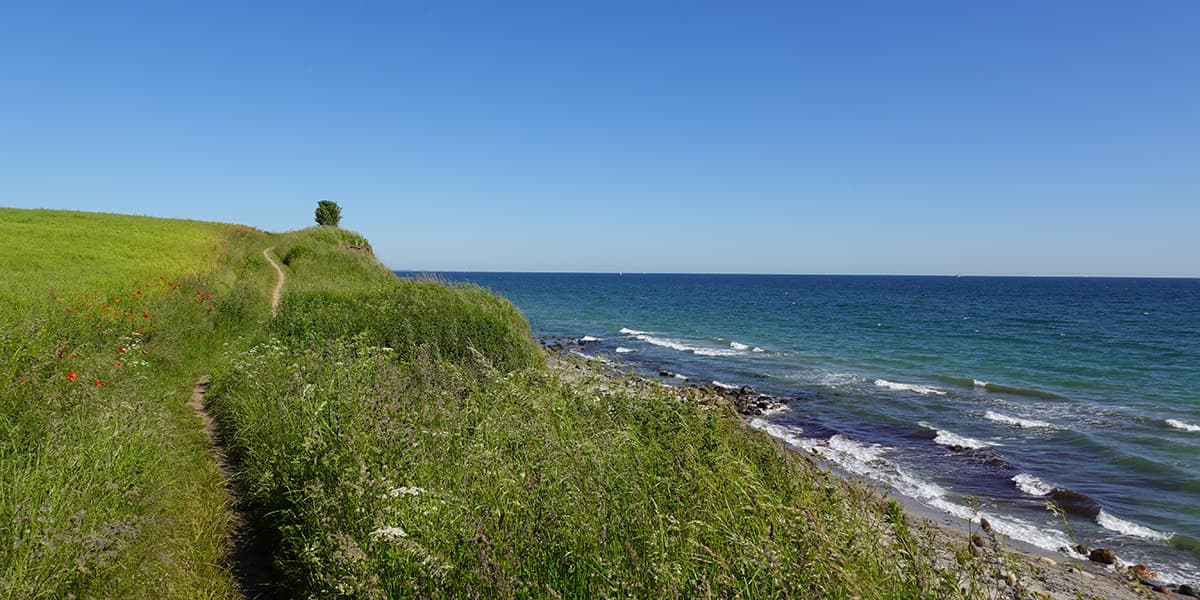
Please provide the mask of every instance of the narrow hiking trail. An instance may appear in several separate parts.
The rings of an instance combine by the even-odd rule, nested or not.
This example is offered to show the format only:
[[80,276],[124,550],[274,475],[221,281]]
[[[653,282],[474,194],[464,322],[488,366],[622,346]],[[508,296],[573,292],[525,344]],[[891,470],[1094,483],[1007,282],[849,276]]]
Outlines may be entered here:
[[[208,374],[200,376],[194,384],[188,405],[194,410],[201,424],[202,431],[207,439],[215,463],[224,481],[224,492],[231,516],[228,538],[230,567],[242,597],[248,600],[273,597],[269,585],[272,568],[269,552],[261,546],[261,537],[253,535],[253,522],[240,504],[240,492],[234,479],[225,450],[225,445],[219,430],[207,409],[205,399],[210,380]],[[277,277],[270,304],[272,317],[276,315],[286,277],[285,272],[269,253],[272,248],[265,248],[262,254],[275,270]]]
[[275,270],[277,274],[277,282],[272,294],[271,307],[272,316],[276,315],[278,305],[280,301],[282,291],[286,281],[286,275],[279,264],[272,258],[269,252],[274,248],[272,246],[264,249],[262,254]]

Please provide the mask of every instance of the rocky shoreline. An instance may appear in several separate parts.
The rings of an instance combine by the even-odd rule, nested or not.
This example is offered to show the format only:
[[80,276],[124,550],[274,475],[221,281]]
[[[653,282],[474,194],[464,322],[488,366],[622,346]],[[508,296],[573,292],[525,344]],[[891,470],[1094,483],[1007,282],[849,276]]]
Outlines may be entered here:
[[[1200,585],[1164,583],[1154,571],[1142,564],[1124,566],[1114,551],[1104,548],[1090,548],[1083,544],[1059,549],[1060,554],[1074,555],[1074,560],[1031,546],[1012,547],[1010,542],[999,540],[985,518],[979,523],[956,519],[936,512],[875,483],[844,473],[814,454],[814,464],[856,483],[876,490],[900,503],[911,520],[922,523],[940,541],[939,546],[946,554],[942,558],[948,568],[952,567],[954,548],[964,546],[976,557],[986,557],[996,586],[991,597],[1044,598],[1100,598],[1117,600],[1165,596],[1200,597]],[[601,356],[585,354],[582,349],[595,340],[588,338],[544,338],[539,342],[549,351],[562,372],[596,369],[612,377],[631,377],[674,388],[680,397],[702,404],[726,404],[745,418],[760,416],[804,399],[773,396],[750,387],[698,383],[685,375],[665,370],[638,375],[620,369],[621,364]]]

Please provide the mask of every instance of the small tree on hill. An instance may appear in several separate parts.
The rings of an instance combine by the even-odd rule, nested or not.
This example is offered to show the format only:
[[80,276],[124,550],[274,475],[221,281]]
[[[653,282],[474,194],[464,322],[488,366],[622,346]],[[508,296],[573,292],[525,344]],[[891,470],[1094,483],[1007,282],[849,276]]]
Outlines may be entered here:
[[337,203],[329,200],[320,200],[315,212],[315,220],[318,225],[336,227],[339,225],[341,217],[341,209]]

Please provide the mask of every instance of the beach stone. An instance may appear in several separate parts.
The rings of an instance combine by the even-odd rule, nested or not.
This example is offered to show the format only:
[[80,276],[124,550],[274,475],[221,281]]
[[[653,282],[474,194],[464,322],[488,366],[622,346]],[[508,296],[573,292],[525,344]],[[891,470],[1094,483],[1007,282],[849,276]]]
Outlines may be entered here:
[[1137,564],[1131,567],[1131,572],[1140,579],[1147,580],[1153,580],[1158,578],[1158,574],[1145,565],[1143,564]]
[[1182,584],[1177,587],[1175,591],[1180,594],[1195,597],[1200,597],[1200,590],[1197,590],[1196,586],[1188,584]]
[[1085,544],[1080,543],[1073,548],[1076,553],[1084,555],[1089,555],[1091,551],[1089,547]]
[[1109,549],[1099,548],[1092,549],[1088,556],[1091,561],[1109,565],[1116,564],[1117,560],[1115,552]]

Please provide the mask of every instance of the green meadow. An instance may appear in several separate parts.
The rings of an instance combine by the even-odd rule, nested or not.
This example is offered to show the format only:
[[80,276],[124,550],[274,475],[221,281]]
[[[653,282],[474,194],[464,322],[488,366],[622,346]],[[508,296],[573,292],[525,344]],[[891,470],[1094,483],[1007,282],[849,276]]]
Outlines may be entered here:
[[[532,341],[526,321],[511,304],[481,288],[396,278],[371,255],[358,234],[330,227],[273,235],[242,226],[112,215],[0,209],[0,266],[5,274],[0,319],[0,594],[4,598],[146,598],[669,597],[945,598],[974,596],[972,568],[939,566],[931,537],[874,493],[836,478],[743,424],[731,406],[715,397],[688,395],[635,379],[605,375],[546,354]],[[272,567],[265,586],[241,590],[229,544],[235,504],[254,524],[255,546]],[[236,482],[230,496],[187,399],[201,374],[212,378],[206,402],[220,429]],[[288,278],[277,316],[268,308],[276,274],[261,254],[269,247]]]

